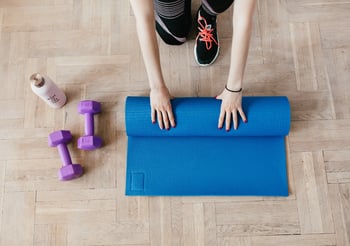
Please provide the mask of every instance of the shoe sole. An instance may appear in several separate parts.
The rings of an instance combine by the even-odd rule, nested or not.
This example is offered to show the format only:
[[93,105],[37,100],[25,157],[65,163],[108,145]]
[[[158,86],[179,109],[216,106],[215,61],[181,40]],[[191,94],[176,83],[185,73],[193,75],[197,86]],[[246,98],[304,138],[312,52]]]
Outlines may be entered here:
[[204,67],[212,65],[216,60],[219,54],[220,48],[219,44],[218,46],[218,49],[216,54],[212,61],[211,62],[207,64],[203,64],[199,62],[196,52],[197,43],[196,45],[195,43],[194,50],[194,55],[196,63],[200,66]]

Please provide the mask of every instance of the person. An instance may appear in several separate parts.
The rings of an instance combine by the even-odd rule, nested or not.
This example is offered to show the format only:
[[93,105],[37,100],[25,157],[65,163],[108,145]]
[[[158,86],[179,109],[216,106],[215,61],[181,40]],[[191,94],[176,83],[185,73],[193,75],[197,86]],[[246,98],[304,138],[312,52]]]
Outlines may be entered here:
[[[242,107],[242,96],[243,78],[249,47],[254,11],[256,0],[202,0],[199,8],[197,12],[195,21],[198,31],[194,49],[194,56],[197,63],[202,66],[207,66],[213,63],[217,57],[219,52],[219,41],[217,32],[216,19],[217,15],[228,9],[234,1],[234,7],[232,20],[234,33],[232,39],[232,43],[230,65],[228,78],[223,90],[215,99],[221,100],[221,106],[218,121],[218,128],[225,126],[226,131],[230,130],[233,120],[233,128],[236,130],[238,126],[238,115],[242,118],[243,122],[248,122]],[[136,28],[140,46],[145,65],[150,87],[150,97],[151,117],[152,123],[158,122],[159,128],[168,130],[176,125],[175,119],[172,111],[171,100],[173,98],[168,89],[164,80],[160,63],[159,51],[156,34],[157,33],[165,43],[172,45],[179,45],[185,42],[192,25],[191,14],[191,0],[130,0],[131,5],[136,19]]]

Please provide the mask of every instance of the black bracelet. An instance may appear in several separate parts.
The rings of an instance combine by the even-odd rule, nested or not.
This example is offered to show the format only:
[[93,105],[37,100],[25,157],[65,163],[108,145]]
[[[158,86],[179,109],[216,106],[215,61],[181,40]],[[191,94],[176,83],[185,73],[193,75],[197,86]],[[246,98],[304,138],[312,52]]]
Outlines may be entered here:
[[225,85],[225,89],[230,92],[234,93],[238,93],[242,91],[242,87],[238,90],[231,90],[227,88],[227,85]]

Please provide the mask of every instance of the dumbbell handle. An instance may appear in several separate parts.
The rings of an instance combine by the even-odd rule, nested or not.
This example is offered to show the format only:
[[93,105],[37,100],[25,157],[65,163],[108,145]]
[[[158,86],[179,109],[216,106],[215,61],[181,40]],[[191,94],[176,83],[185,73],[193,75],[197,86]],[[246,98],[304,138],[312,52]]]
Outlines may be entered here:
[[85,135],[90,136],[94,135],[94,118],[92,113],[85,113]]
[[63,144],[61,144],[57,145],[58,151],[61,158],[61,160],[64,166],[70,165],[72,164],[72,160],[71,159],[70,154],[66,145],[66,144],[61,143]]

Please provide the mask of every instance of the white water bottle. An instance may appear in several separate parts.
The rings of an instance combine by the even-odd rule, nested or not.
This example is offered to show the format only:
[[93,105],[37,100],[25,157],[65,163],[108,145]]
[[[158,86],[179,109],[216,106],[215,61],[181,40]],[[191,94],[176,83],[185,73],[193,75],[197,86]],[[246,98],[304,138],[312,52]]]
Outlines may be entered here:
[[60,108],[65,104],[67,100],[66,96],[62,90],[58,88],[55,84],[48,76],[44,76],[38,73],[34,73],[36,74],[31,75],[30,79],[31,83],[31,88],[33,92],[37,95],[50,106],[54,108]]

